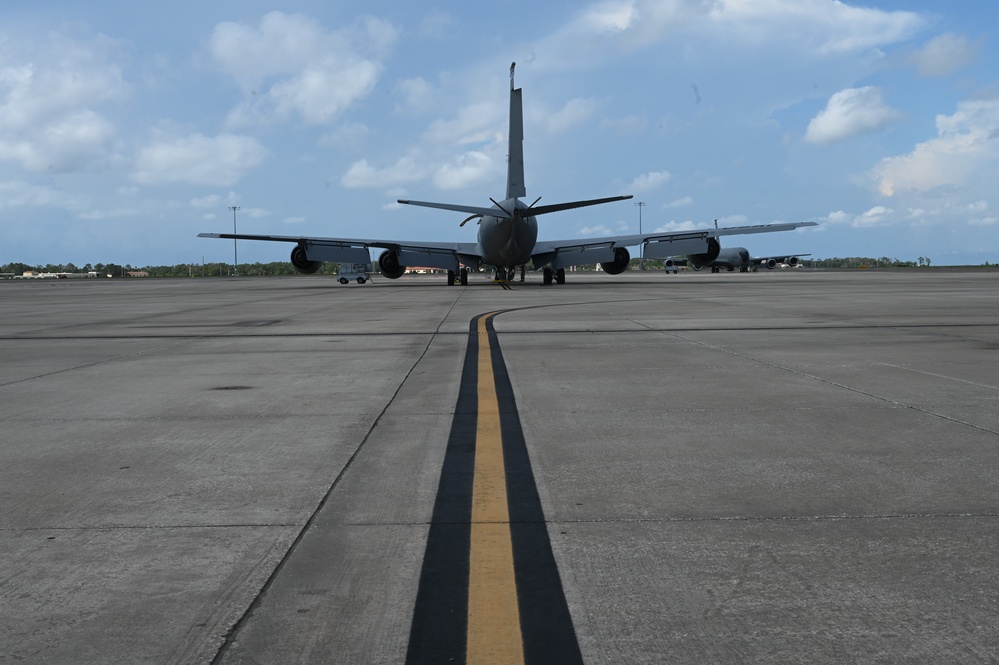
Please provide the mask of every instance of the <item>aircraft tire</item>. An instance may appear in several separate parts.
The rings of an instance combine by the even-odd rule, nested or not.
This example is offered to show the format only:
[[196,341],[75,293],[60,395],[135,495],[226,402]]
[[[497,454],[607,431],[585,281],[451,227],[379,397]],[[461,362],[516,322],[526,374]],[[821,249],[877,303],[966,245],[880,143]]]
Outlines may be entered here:
[[468,272],[466,268],[461,268],[459,275],[459,281],[461,286],[467,286],[468,282]]
[[453,286],[455,283],[455,271],[449,270],[447,272],[447,282],[448,286]]
[[551,285],[553,280],[553,272],[551,268],[545,267],[543,270],[543,284],[547,285]]
[[560,268],[556,271],[555,278],[556,283],[561,285],[565,283],[565,272],[564,268]]

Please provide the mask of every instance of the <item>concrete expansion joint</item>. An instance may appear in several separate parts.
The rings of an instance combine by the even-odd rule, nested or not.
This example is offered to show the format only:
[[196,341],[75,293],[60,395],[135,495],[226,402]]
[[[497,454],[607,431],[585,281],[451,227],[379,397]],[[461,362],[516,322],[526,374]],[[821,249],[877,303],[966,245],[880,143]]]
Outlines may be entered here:
[[135,530],[176,530],[209,529],[258,528],[302,528],[306,522],[299,522],[295,523],[243,523],[221,524],[192,524],[170,525],[163,524],[129,525],[103,525],[68,527],[49,526],[27,527],[0,527],[0,532],[80,532],[103,531],[107,532]]
[[561,520],[546,522],[555,525],[582,524],[649,523],[732,522],[775,522],[780,521],[795,522],[861,520],[903,520],[926,519],[977,518],[999,518],[999,512],[950,513],[946,512],[931,513],[904,513],[861,515],[844,515],[764,516],[722,516],[706,517],[616,518],[599,519]]

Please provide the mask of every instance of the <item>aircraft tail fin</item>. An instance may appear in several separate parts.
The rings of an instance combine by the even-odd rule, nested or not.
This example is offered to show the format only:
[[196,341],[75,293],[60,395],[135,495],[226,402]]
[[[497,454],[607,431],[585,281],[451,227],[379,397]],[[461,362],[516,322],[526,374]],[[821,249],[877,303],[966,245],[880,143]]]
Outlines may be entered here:
[[508,166],[506,199],[526,197],[526,191],[524,175],[524,154],[523,147],[524,133],[522,99],[522,90],[514,87],[514,75],[515,63],[512,63],[510,70],[511,88],[510,92]]

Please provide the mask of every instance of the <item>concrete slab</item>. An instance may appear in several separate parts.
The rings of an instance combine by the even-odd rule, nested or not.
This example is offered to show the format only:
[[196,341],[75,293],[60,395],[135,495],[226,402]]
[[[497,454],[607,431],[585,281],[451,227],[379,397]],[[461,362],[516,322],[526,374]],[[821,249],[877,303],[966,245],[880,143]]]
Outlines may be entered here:
[[564,590],[585,662],[993,662],[999,655],[996,522],[999,517],[998,273],[933,270],[727,274],[570,274],[566,286],[543,287],[535,274],[508,291],[477,276],[467,288],[443,286],[441,277],[343,287],[321,278],[0,283],[0,589],[0,654],[32,662],[403,662],[421,566],[472,316],[503,309],[494,320],[513,389]]

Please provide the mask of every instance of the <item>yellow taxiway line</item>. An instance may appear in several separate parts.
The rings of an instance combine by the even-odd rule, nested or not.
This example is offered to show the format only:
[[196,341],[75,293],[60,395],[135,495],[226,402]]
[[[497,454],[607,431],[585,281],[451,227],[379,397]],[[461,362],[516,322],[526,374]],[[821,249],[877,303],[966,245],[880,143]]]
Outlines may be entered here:
[[478,411],[473,484],[466,662],[489,665],[495,663],[520,664],[524,662],[523,643],[515,577],[499,409],[486,322],[493,314],[479,318],[478,383]]

